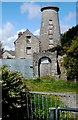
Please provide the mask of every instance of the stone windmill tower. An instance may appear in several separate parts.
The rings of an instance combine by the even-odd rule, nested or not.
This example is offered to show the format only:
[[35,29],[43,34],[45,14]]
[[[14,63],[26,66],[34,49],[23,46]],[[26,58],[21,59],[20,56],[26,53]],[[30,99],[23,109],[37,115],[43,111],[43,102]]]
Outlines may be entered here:
[[46,50],[57,46],[57,45],[61,45],[60,38],[60,30],[59,23],[58,14],[59,8],[58,7],[48,6],[46,7],[42,7],[41,9],[42,15],[41,22],[40,37],[40,48],[41,52]]
[[57,51],[53,52],[46,51],[48,50],[48,49],[56,47],[57,45],[61,45],[60,36],[60,30],[59,23],[58,14],[59,8],[57,7],[49,6],[45,6],[47,7],[43,7],[41,8],[42,16],[41,21],[40,36],[40,52],[38,53],[34,53],[33,56],[33,66],[34,70],[33,68],[34,77],[38,77],[39,75],[39,77],[48,76],[59,77],[60,73],[60,69],[57,68],[59,68],[58,63],[57,55]]

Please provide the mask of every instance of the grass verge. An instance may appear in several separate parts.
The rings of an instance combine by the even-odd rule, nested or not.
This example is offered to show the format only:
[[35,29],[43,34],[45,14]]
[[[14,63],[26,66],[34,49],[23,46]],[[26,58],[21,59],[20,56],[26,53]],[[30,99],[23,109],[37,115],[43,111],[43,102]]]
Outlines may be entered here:
[[29,90],[34,91],[38,91],[43,92],[41,91],[46,92],[76,92],[78,83],[76,83],[72,81],[60,80],[61,79],[57,80],[56,80],[53,78],[48,77],[44,77],[42,78],[38,78],[34,80],[30,79],[32,80],[27,80],[26,85],[27,86]]

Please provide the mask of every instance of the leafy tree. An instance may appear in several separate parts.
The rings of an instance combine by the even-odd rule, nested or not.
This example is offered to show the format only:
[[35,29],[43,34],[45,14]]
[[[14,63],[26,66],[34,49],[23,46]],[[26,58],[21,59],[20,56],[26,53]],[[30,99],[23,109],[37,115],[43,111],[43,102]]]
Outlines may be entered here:
[[62,46],[71,46],[72,41],[76,36],[77,38],[78,32],[77,33],[78,29],[78,25],[74,26],[76,27],[73,27],[63,34],[61,34],[61,40]]
[[3,50],[1,40],[0,42],[0,58],[2,58],[2,54]]
[[73,80],[75,79],[78,80],[78,37],[73,40],[71,45],[69,49],[68,49],[66,54],[68,55],[64,58],[64,66],[66,67],[67,71],[67,75],[68,79]]
[[61,41],[62,47],[63,49],[59,52],[63,53],[60,55],[65,54],[66,54],[67,51],[71,45],[73,40],[75,40],[75,39],[78,35],[78,31],[77,33],[78,29],[78,25],[75,25],[77,26],[73,27],[67,31],[63,34],[61,34]]
[[29,105],[28,103],[29,107],[28,105],[29,109],[29,113],[30,111],[30,98],[29,93],[26,87],[23,76],[20,74],[16,72],[13,72],[9,71],[7,67],[5,66],[3,66],[2,69],[2,116],[3,120],[28,120],[27,104],[26,95],[27,93],[28,97],[28,101]]

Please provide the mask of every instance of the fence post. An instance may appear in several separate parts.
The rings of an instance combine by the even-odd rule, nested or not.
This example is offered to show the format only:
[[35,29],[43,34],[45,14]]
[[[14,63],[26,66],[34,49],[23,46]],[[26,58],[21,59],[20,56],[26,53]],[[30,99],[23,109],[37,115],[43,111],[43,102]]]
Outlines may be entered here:
[[56,108],[49,108],[49,120],[56,120],[56,115],[55,114]]
[[56,107],[56,120],[59,120],[59,107]]

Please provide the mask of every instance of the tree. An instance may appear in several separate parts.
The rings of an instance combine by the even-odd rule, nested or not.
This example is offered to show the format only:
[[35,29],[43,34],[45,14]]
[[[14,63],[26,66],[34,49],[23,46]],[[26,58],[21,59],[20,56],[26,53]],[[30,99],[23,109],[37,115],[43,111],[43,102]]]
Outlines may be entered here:
[[68,79],[73,80],[74,80],[78,81],[78,36],[73,40],[71,45],[67,51],[66,55],[67,53],[67,55],[64,59],[64,65],[67,70],[67,75]]
[[5,66],[3,66],[2,69],[2,87],[3,85],[2,90],[2,116],[3,120],[28,120],[27,105],[26,94],[28,95],[28,99],[29,111],[30,113],[30,98],[29,93],[26,87],[23,76],[20,74],[16,72],[13,72],[9,71],[7,67]]
[[67,31],[63,34],[61,34],[61,40],[62,46],[71,46],[72,41],[76,36],[77,38],[78,32],[77,33],[78,29],[78,25],[74,26],[76,27],[73,27]]
[[0,43],[0,58],[2,58],[2,52],[3,52],[1,40]]

